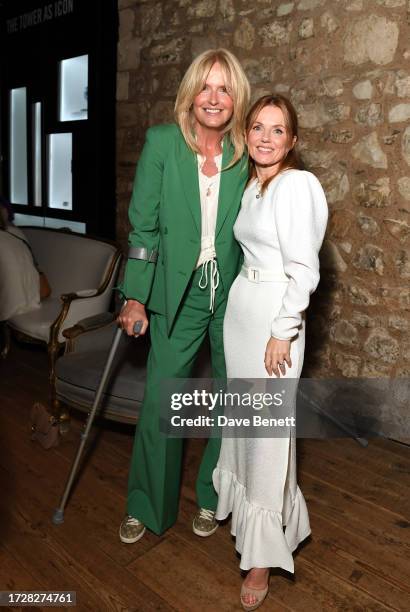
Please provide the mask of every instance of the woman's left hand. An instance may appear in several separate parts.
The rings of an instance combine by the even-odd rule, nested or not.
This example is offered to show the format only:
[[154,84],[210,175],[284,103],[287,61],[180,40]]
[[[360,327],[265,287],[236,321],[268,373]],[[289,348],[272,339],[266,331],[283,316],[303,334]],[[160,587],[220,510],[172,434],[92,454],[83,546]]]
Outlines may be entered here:
[[264,361],[266,370],[269,375],[275,374],[276,377],[280,377],[280,372],[283,377],[286,373],[285,362],[290,369],[292,365],[290,355],[290,340],[281,340],[271,337],[267,344]]

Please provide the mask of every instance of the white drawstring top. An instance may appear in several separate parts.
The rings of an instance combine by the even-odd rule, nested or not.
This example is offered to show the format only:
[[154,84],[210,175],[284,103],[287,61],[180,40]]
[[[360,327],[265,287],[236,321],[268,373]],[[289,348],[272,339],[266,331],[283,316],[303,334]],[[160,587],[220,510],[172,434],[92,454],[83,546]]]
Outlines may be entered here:
[[215,234],[218,206],[219,192],[222,161],[222,154],[215,156],[215,163],[218,169],[218,173],[210,177],[206,176],[201,170],[202,166],[205,161],[205,157],[198,154],[198,167],[199,185],[201,209],[201,249],[199,257],[196,264],[196,269],[202,266],[202,270],[199,285],[200,289],[205,289],[210,282],[210,310],[214,312],[215,293],[219,283],[219,273],[217,267],[215,244]]

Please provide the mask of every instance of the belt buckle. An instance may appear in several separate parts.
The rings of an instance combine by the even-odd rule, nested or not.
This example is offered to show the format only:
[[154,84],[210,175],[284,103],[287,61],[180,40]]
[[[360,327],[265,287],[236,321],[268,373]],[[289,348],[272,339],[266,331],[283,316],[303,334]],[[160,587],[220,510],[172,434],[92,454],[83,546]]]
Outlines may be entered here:
[[260,273],[259,269],[255,268],[249,268],[248,271],[248,280],[250,280],[252,282],[259,283],[260,281]]

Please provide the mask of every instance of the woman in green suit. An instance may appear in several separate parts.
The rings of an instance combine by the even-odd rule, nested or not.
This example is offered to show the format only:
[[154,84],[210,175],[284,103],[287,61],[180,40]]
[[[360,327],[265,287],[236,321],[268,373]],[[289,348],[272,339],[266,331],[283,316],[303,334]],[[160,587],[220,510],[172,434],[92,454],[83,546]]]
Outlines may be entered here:
[[[122,290],[127,301],[119,316],[119,324],[130,335],[146,334],[148,323],[147,310],[150,314],[151,349],[148,360],[145,394],[136,431],[129,476],[127,513],[120,527],[120,540],[126,543],[136,542],[143,536],[146,527],[159,535],[175,522],[177,516],[183,439],[164,437],[159,428],[160,409],[159,392],[162,379],[190,377],[196,356],[205,338],[209,333],[213,376],[221,379],[226,377],[222,335],[222,325],[228,293],[239,267],[240,249],[234,238],[232,228],[239,210],[242,195],[247,179],[247,168],[244,138],[244,121],[249,100],[249,83],[237,59],[225,49],[205,51],[192,62],[181,83],[175,105],[176,124],[154,126],[147,131],[145,144],[138,163],[129,213],[132,229],[129,236],[130,249]],[[194,518],[193,529],[198,536],[210,536],[219,526],[214,518],[217,500],[212,481],[212,473],[219,455],[220,439],[210,438],[203,456],[196,484],[198,511]],[[135,322],[141,322],[141,332],[134,334]]]

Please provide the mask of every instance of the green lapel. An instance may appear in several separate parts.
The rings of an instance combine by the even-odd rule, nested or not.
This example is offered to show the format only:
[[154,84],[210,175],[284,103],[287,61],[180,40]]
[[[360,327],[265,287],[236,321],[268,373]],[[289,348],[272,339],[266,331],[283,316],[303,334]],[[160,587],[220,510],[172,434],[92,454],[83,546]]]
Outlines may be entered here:
[[[242,166],[241,159],[234,166],[222,171],[221,176],[219,195],[217,219],[216,225],[215,238],[216,238],[220,231],[234,199],[238,192],[238,186],[240,178],[240,173]],[[226,167],[232,158],[234,151],[233,145],[229,142],[223,147],[222,168]]]
[[201,215],[200,198],[198,174],[197,157],[189,148],[181,135],[178,149],[178,168],[186,199],[189,208],[192,214],[194,222],[199,234],[201,234]]
[[[181,137],[178,148],[178,157],[177,164],[187,203],[192,215],[194,222],[199,234],[201,234],[201,211],[198,172],[197,156],[188,148],[181,134]],[[222,227],[234,199],[238,192],[238,184],[240,181],[240,176],[242,165],[241,159],[232,167],[227,170],[222,171],[221,175],[216,228],[215,237],[217,236]],[[229,142],[223,147],[222,168],[226,167],[232,158],[234,151],[233,145]]]

